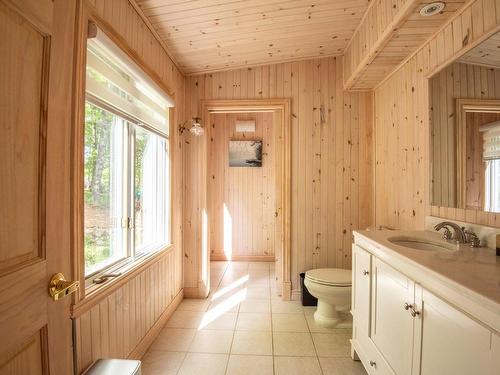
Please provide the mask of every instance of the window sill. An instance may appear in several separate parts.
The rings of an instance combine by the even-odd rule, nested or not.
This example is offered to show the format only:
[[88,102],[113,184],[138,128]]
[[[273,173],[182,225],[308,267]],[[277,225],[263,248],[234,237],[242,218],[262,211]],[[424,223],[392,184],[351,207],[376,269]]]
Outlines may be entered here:
[[142,272],[159,259],[174,250],[174,245],[170,244],[164,248],[142,257],[134,262],[125,264],[124,266],[116,270],[116,272],[121,272],[121,275],[115,278],[109,279],[105,282],[101,284],[92,285],[87,287],[84,292],[85,296],[79,301],[72,306],[71,313],[71,318],[77,318],[92,308],[118,289]]

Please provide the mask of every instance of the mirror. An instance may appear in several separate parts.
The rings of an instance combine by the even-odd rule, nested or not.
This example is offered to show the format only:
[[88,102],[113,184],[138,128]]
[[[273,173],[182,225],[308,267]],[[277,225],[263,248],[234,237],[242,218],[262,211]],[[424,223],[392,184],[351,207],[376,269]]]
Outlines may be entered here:
[[430,147],[431,163],[430,173],[431,189],[431,205],[438,206],[462,208],[493,212],[500,212],[500,31],[472,49],[429,79],[429,92],[431,143]]

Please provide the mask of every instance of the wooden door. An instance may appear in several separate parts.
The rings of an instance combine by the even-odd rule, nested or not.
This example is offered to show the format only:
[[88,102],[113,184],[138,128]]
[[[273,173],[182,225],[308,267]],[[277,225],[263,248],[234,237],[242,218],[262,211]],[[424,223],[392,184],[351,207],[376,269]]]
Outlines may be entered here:
[[75,1],[57,0],[0,0],[0,262],[0,374],[16,375],[21,374],[48,374],[55,375],[72,373],[72,356],[71,321],[69,317],[70,297],[55,302],[48,295],[48,283],[54,273],[61,272],[71,278],[70,257],[70,180],[71,92],[73,31],[75,23]]
[[414,303],[414,282],[388,265],[376,258],[373,263],[373,291],[371,336],[376,347],[396,374],[412,374],[412,358],[413,342],[414,320],[411,314],[411,307]]

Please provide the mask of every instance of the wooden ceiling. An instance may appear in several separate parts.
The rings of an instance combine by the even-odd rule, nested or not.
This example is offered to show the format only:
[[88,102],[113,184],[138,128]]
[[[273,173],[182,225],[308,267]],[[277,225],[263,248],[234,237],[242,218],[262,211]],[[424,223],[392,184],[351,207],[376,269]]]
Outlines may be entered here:
[[478,65],[495,68],[500,68],[500,32],[498,32],[468,52],[458,59],[459,62],[470,64]]
[[180,68],[186,74],[192,74],[243,67],[324,56],[341,55],[368,6],[370,0],[164,0],[136,0],[137,4],[153,27]]

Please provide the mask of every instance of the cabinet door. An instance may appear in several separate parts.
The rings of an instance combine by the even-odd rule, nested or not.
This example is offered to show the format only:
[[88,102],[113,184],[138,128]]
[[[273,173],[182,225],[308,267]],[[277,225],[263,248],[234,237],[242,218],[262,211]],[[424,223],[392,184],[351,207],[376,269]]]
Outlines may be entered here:
[[370,314],[371,272],[371,255],[357,245],[353,245],[353,284],[352,305],[353,315],[355,322],[353,337],[357,340],[361,342],[369,337]]
[[[372,341],[396,374],[412,374],[412,359],[414,319],[411,314],[411,309],[409,305],[414,305],[414,283],[402,274],[375,257],[373,261],[372,296],[373,300],[372,307],[372,320],[371,333]],[[406,310],[404,304],[408,304]]]
[[421,357],[421,375],[440,375],[444,374],[463,375],[486,375],[490,373],[489,367],[491,350],[490,348],[491,332],[476,321],[428,291],[424,289],[422,294],[423,312],[423,323]]

